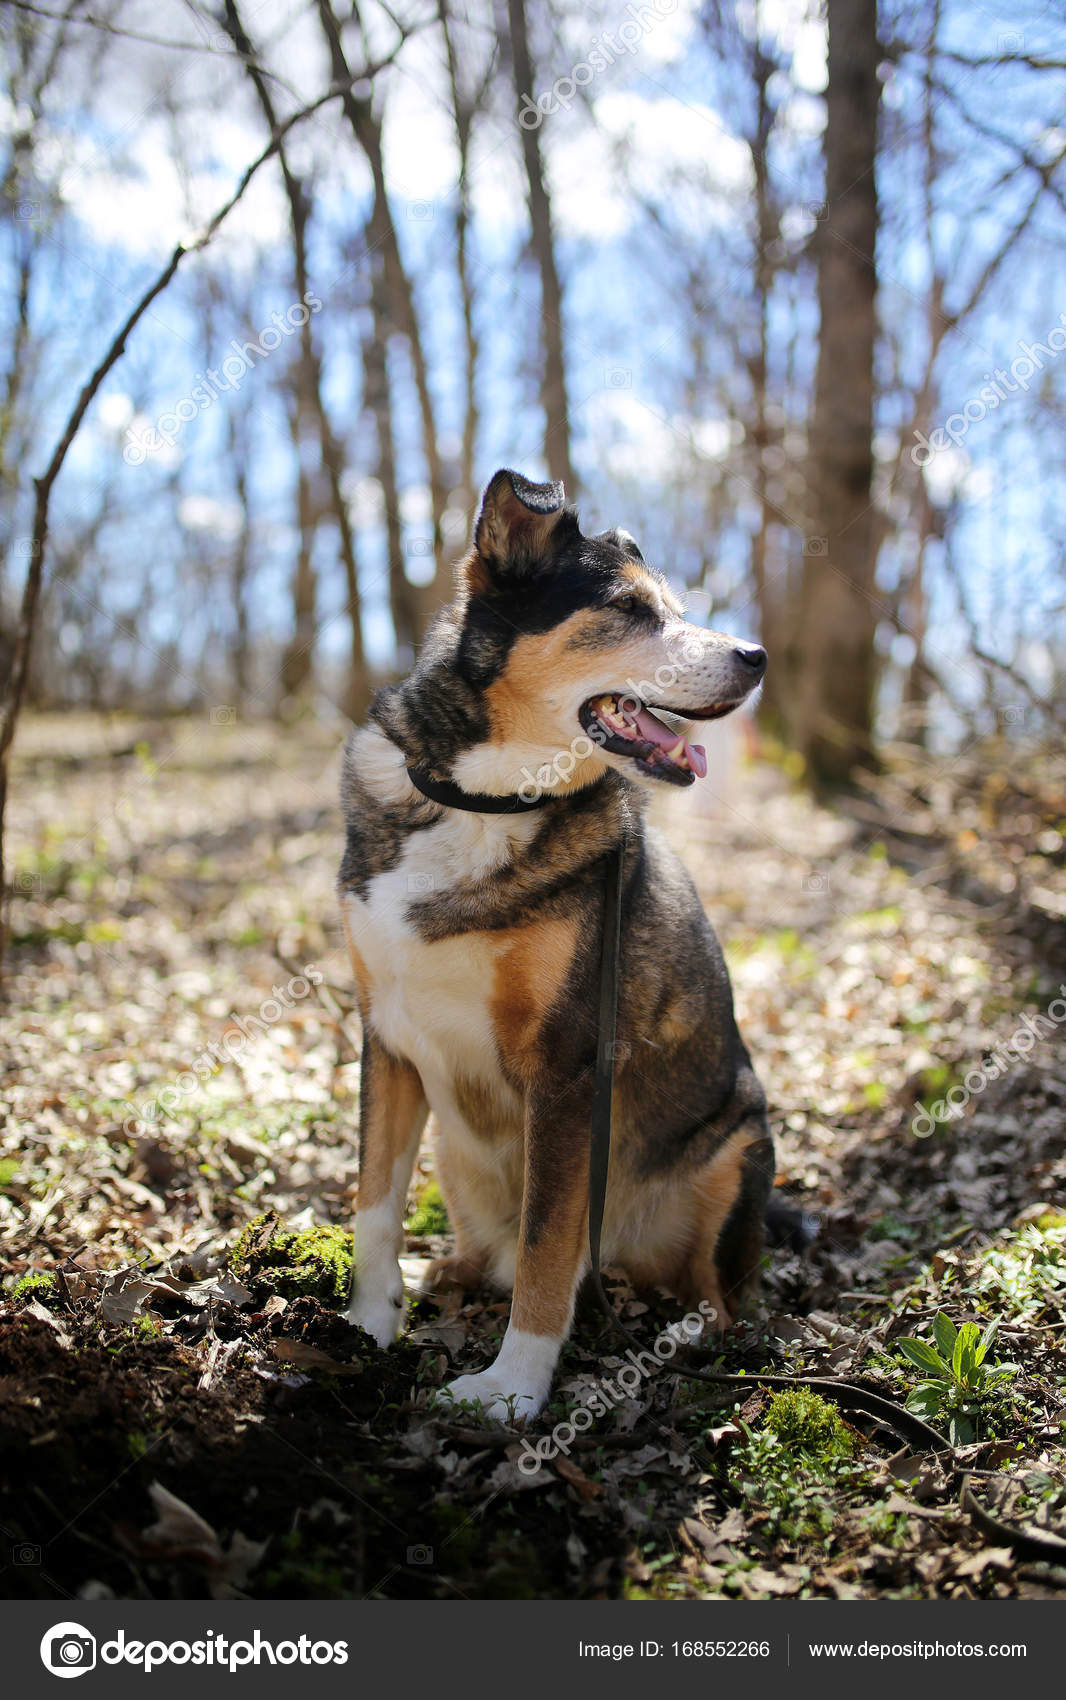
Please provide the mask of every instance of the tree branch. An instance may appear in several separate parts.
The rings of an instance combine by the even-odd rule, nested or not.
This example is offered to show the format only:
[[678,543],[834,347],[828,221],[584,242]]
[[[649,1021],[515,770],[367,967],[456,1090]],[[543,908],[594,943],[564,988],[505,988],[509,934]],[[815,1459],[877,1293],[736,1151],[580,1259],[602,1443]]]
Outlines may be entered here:
[[[239,202],[259,169],[275,154],[290,131],[329,102],[350,95],[351,87],[373,76],[380,65],[332,85],[321,97],[294,113],[275,128],[267,145],[246,169],[229,199],[217,210],[194,242],[177,244],[166,265],[141,296],[82,389],[44,472],[34,480],[36,498],[28,566],[10,672],[0,707],[0,902],[4,889],[3,831],[9,757],[25,690],[40,595],[52,489],[85,416],[106,377],[124,353],[126,341],[155,299],[167,288],[186,256],[204,249]],[[0,965],[2,969],[6,930],[6,919],[0,913]]]

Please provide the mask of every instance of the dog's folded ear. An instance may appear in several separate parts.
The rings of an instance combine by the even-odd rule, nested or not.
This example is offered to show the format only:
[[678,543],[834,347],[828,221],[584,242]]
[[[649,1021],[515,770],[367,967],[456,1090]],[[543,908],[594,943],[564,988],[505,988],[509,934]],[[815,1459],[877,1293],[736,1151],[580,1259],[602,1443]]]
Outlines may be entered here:
[[601,540],[613,544],[632,559],[644,563],[644,557],[636,541],[630,533],[621,527],[616,527],[601,534]]
[[473,590],[488,590],[505,582],[510,576],[526,574],[545,564],[554,553],[563,521],[575,525],[572,511],[567,508],[563,483],[556,481],[538,484],[507,468],[497,471],[487,485],[474,534],[474,554],[467,566],[468,580]]

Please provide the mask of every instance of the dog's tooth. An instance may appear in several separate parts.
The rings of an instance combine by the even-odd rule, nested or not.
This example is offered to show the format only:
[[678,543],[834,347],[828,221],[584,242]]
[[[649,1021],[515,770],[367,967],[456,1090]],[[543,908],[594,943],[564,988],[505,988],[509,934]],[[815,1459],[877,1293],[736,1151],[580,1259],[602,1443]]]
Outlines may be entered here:
[[665,752],[667,759],[676,762],[683,761],[685,752],[685,743],[683,738],[679,738],[674,747]]

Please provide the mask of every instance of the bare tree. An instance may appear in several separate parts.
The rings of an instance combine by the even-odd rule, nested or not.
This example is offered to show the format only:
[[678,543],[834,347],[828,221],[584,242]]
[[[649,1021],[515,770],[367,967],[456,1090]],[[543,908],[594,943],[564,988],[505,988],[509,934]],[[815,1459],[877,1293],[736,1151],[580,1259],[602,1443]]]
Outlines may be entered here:
[[811,778],[818,786],[845,783],[857,763],[871,758],[876,675],[874,586],[877,540],[872,504],[875,341],[877,336],[875,250],[878,226],[876,167],[879,96],[876,0],[828,0],[828,58],[827,119],[824,139],[826,216],[818,227],[817,251],[820,330],[808,467],[810,527],[806,540],[799,611],[791,647],[787,712],[792,738],[807,760]]
[[[422,600],[423,624],[444,593],[447,582],[447,565],[444,549],[443,516],[447,506],[448,484],[439,448],[436,414],[430,386],[428,364],[411,280],[403,261],[386,186],[381,119],[374,111],[372,95],[356,95],[338,21],[329,0],[317,0],[318,15],[328,48],[333,77],[348,84],[341,106],[372,173],[373,197],[369,223],[370,247],[382,254],[392,313],[409,349],[422,426],[422,444],[429,486],[436,571],[434,583]],[[353,17],[360,24],[358,4],[353,4]]]
[[[572,495],[576,486],[571,457],[570,429],[565,360],[562,290],[558,271],[550,199],[546,181],[537,125],[519,121],[528,193],[532,251],[539,272],[541,295],[541,339],[543,351],[541,402],[544,415],[544,452],[550,478],[562,481]],[[528,112],[535,99],[533,63],[529,43],[525,0],[507,0],[511,59],[517,112]]]
[[[283,687],[288,695],[298,694],[310,677],[315,625],[315,579],[312,555],[315,526],[311,488],[314,474],[306,462],[308,429],[317,433],[318,451],[327,480],[345,578],[351,637],[349,676],[343,707],[352,719],[360,719],[371,696],[362,635],[359,577],[354,535],[343,491],[343,455],[324,401],[321,364],[314,342],[310,315],[302,322],[296,377],[296,406],[292,427],[298,467],[297,514],[299,545],[294,581],[294,633],[283,660]],[[297,301],[305,303],[309,293],[307,231],[311,208],[306,188],[293,171],[284,145],[278,147],[278,159],[290,210]],[[269,86],[241,19],[236,0],[225,0],[224,24],[249,74],[270,132],[278,130],[278,118]]]
[[475,462],[480,411],[477,391],[479,348],[475,318],[476,308],[474,273],[469,254],[472,217],[470,190],[470,159],[473,125],[490,91],[495,64],[495,53],[488,54],[481,76],[472,82],[462,69],[470,58],[457,34],[457,27],[448,0],[438,0],[438,13],[445,49],[450,103],[459,163],[455,225],[456,268],[462,307],[464,335],[464,404],[462,441],[459,472],[467,520],[467,531],[472,532],[478,497]]
[[377,452],[376,471],[382,494],[390,607],[399,663],[408,662],[421,635],[424,617],[418,590],[406,573],[391,384],[388,361],[388,342],[394,328],[389,309],[388,291],[382,255],[374,252],[368,240],[371,315],[367,332],[363,340],[364,402],[373,422]]

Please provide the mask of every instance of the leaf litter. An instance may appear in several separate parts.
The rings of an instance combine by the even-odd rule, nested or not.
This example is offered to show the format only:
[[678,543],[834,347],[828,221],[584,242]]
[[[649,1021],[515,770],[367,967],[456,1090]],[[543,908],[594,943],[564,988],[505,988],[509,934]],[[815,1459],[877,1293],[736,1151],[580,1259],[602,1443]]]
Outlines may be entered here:
[[[902,763],[847,816],[818,807],[765,760],[670,807],[667,820],[727,949],[742,1028],[770,1097],[783,1192],[819,1226],[813,1246],[768,1254],[760,1309],[722,1348],[723,1367],[752,1375],[752,1394],[724,1405],[664,1368],[529,1475],[521,1441],[545,1439],[624,1363],[593,1310],[582,1306],[549,1409],[527,1437],[433,1410],[430,1389],[493,1354],[508,1305],[491,1292],[415,1300],[404,1340],[385,1354],[336,1314],[337,1264],[270,1286],[234,1258],[251,1223],[266,1249],[349,1221],[357,1182],[358,1027],[332,892],[339,849],[336,729],[192,725],[38,717],[22,732],[10,803],[16,876],[0,1084],[0,1244],[8,1274],[0,1312],[0,1473],[6,1502],[3,1588],[26,1597],[1061,1597],[1066,1566],[1005,1544],[961,1508],[959,1470],[859,1421],[849,1455],[756,1469],[777,1454],[758,1371],[856,1377],[902,1403],[917,1377],[898,1340],[934,1337],[935,1317],[999,1328],[995,1352],[1015,1365],[957,1458],[977,1505],[1000,1525],[1066,1539],[1066,1487],[1061,1430],[1066,1361],[1066,1059],[1058,1034],[1040,1040],[923,1139],[910,1123],[1049,1004],[1066,973],[1062,778],[963,768],[936,782]],[[424,1151],[412,1183],[408,1287],[450,1244],[436,1205],[420,1206],[433,1163]],[[678,1307],[611,1272],[615,1300],[649,1345]],[[107,748],[136,746],[152,756],[107,759]],[[293,997],[310,964],[322,983]]]

